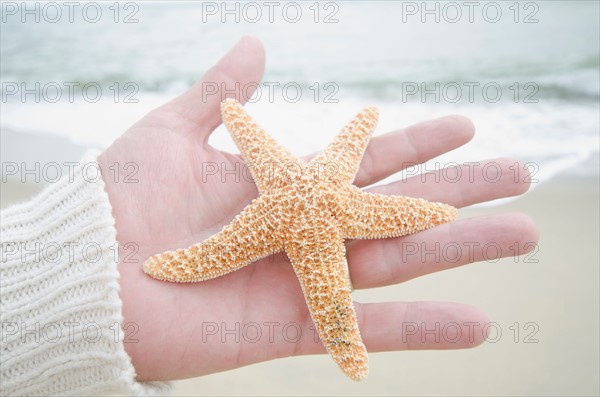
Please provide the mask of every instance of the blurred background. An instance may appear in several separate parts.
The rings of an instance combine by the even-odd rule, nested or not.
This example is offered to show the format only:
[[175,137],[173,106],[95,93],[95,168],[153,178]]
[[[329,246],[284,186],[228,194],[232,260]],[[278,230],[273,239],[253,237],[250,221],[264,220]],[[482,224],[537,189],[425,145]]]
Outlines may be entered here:
[[[16,163],[22,170],[53,162],[77,161],[87,148],[104,148],[147,112],[184,91],[245,33],[260,37],[267,50],[265,81],[247,106],[258,121],[283,144],[299,155],[322,149],[349,118],[366,105],[377,105],[382,115],[377,134],[452,112],[472,118],[478,131],[472,143],[425,165],[431,171],[440,165],[508,156],[529,164],[534,179],[533,190],[522,198],[498,201],[462,211],[462,217],[521,210],[534,218],[541,229],[541,242],[532,260],[510,259],[472,265],[390,287],[354,293],[359,301],[400,300],[452,300],[483,307],[503,331],[498,340],[469,351],[372,353],[370,377],[359,384],[348,381],[326,356],[290,358],[177,383],[178,395],[320,395],[331,394],[358,395],[534,395],[599,395],[599,229],[598,195],[600,128],[600,10],[598,1],[448,2],[400,2],[329,2],[168,2],[79,3],[70,20],[69,9],[61,3],[29,3],[27,13],[20,2],[3,2],[0,45],[2,96],[1,106],[2,208],[31,197],[46,184],[4,166]],[[219,148],[236,151],[223,127],[211,136],[211,143]]]

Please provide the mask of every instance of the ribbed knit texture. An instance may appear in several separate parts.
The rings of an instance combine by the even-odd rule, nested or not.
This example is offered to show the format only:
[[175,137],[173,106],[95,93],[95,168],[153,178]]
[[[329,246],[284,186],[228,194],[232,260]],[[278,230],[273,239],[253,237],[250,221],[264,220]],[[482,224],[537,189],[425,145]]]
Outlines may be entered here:
[[171,388],[171,383],[158,382],[140,383],[135,381],[135,370],[124,348],[122,304],[118,294],[119,288],[116,252],[116,233],[109,200],[102,180],[95,177],[97,152],[89,151],[72,174],[51,185],[31,201],[8,208],[1,215],[0,320],[2,326],[0,364],[0,392],[1,396],[24,395],[86,395],[93,394],[168,395]]

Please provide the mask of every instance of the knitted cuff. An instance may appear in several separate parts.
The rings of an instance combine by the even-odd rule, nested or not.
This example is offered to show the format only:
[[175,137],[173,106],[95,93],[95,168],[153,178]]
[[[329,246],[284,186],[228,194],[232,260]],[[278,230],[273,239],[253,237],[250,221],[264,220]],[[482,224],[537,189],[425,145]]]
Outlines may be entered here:
[[119,297],[116,232],[109,202],[96,160],[98,152],[91,150],[69,174],[46,189],[31,201],[14,206],[2,212],[1,221],[0,307],[1,337],[0,372],[1,380],[0,395],[73,395],[96,394],[162,395],[170,393],[171,384],[162,382],[139,383],[135,381],[135,370],[123,345],[122,303]]

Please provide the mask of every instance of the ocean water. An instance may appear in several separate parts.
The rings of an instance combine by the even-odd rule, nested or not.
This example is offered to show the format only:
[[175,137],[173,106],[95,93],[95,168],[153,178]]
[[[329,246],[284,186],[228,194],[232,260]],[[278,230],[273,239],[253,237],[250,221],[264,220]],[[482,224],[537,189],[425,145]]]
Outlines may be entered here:
[[[245,33],[261,38],[267,50],[266,74],[259,93],[248,106],[251,112],[277,139],[300,155],[323,149],[346,121],[365,106],[377,105],[382,116],[376,135],[419,121],[454,113],[466,115],[474,121],[478,134],[466,147],[429,162],[424,171],[451,162],[474,161],[496,157],[511,157],[530,164],[536,180],[542,183],[563,172],[572,175],[598,175],[600,96],[599,3],[595,1],[476,2],[471,8],[464,2],[337,1],[333,2],[168,2],[102,3],[99,14],[95,6],[74,8],[71,22],[66,5],[57,1],[58,8],[35,2],[25,13],[20,3],[3,3],[1,31],[2,135],[2,159],[31,161],[35,136],[44,136],[44,149],[60,157],[67,139],[79,147],[106,147],[143,114],[185,90]],[[222,149],[236,150],[222,126],[213,135],[210,142]],[[100,87],[102,94],[96,102],[95,87]],[[39,93],[23,95],[23,88]]]

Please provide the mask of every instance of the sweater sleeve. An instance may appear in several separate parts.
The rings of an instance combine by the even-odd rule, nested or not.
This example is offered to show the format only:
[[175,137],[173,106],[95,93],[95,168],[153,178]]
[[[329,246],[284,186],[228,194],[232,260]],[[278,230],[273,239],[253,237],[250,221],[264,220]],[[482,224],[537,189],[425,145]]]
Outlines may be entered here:
[[137,383],[135,370],[124,348],[122,303],[118,294],[119,286],[116,233],[110,205],[96,162],[97,152],[91,151],[62,179],[48,187],[31,201],[11,207],[1,213],[0,307],[1,337],[0,371],[1,377],[0,395],[87,395],[94,394],[163,395],[169,394],[172,384],[162,382]]

